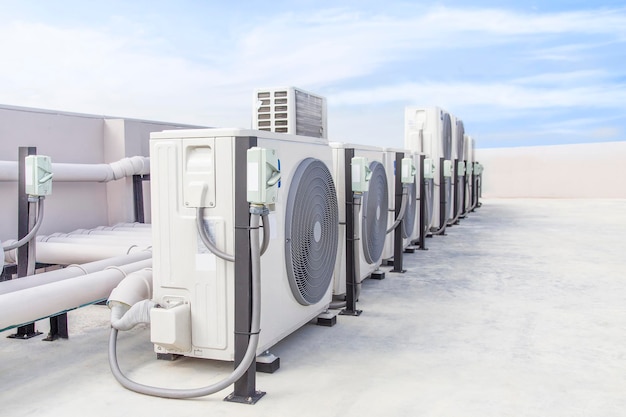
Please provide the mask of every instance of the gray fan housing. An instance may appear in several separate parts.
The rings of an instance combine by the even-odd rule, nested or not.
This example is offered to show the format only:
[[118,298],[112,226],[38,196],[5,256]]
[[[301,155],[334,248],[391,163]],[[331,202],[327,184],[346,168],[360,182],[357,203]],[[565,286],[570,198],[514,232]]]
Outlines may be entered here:
[[306,158],[298,166],[293,176],[288,196],[285,215],[285,260],[289,284],[295,299],[302,305],[312,305],[321,300],[329,288],[333,275],[338,246],[338,206],[336,189],[330,172],[322,161],[312,158]]
[[385,244],[388,216],[388,189],[386,173],[383,164],[377,161],[370,162],[371,175],[368,187],[368,191],[363,194],[362,209],[363,213],[362,220],[362,239],[363,253],[366,260],[369,264],[373,264],[380,260]]

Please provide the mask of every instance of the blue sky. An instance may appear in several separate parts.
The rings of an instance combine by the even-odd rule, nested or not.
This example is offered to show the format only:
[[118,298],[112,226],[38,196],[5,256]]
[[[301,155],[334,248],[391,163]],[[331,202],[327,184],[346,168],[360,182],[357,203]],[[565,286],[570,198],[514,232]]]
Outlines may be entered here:
[[307,1],[100,1],[0,1],[0,104],[215,126],[250,127],[253,89],[261,87],[296,86],[327,96],[330,140],[398,147],[403,147],[403,112],[406,105],[441,106],[463,120],[467,132],[476,138],[478,147],[500,147],[626,140],[626,6],[623,2],[555,1],[530,2],[508,1]]

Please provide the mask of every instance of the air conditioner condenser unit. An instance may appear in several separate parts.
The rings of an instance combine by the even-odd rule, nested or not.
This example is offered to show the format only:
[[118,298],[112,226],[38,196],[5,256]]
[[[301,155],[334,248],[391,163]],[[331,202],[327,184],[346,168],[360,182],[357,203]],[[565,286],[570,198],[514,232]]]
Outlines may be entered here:
[[[359,283],[374,273],[379,273],[385,242],[388,223],[388,211],[389,193],[386,171],[383,162],[384,150],[378,147],[330,142],[333,155],[333,177],[337,186],[339,209],[340,234],[339,250],[335,268],[334,295],[340,296],[346,293],[346,230],[345,226],[347,217],[354,215],[346,206],[353,207],[351,201],[353,188],[346,186],[346,172],[350,171],[353,183],[360,172],[367,170],[367,184],[360,185],[366,190],[357,190],[362,196],[358,201],[358,214],[354,220],[358,231],[358,254],[355,258],[356,280]],[[346,154],[359,158],[363,165],[360,169],[354,164],[350,166],[346,164]]]
[[[239,265],[250,257],[238,249],[238,236],[246,235],[249,193],[268,202],[269,245],[261,258],[261,328],[257,353],[261,353],[327,309],[332,297],[332,280],[338,246],[338,209],[336,189],[332,176],[333,156],[326,140],[252,130],[230,129],[200,129],[158,132],[151,135],[151,185],[153,232],[153,300],[165,307],[152,317],[151,332],[156,352],[228,361],[234,360],[235,319],[237,302],[234,284]],[[199,227],[203,227],[219,250],[234,256],[234,262],[226,261],[209,251],[199,235]],[[270,166],[277,171],[259,179],[259,166]],[[267,150],[249,160],[248,149]],[[271,190],[262,190],[265,182],[275,184]],[[199,207],[203,214],[198,219]]]

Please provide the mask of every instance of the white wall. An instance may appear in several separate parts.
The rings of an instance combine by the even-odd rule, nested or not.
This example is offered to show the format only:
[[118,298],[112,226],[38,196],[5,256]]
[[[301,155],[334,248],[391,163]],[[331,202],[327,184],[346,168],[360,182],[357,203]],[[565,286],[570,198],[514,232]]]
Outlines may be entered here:
[[529,198],[626,198],[626,142],[615,142],[568,145],[482,149],[476,149],[477,161],[484,165],[483,182],[483,197]]
[[[50,156],[53,162],[74,163],[110,163],[123,158],[138,155],[149,156],[149,132],[193,126],[60,112],[0,105],[0,161],[17,161],[19,146],[37,146],[37,153]],[[132,178],[108,183],[53,183],[53,192],[45,201],[46,214],[40,233],[67,232],[80,228],[87,228],[134,220],[132,193]],[[17,235],[17,182],[0,182],[0,240],[16,239]],[[149,192],[145,201],[149,202]]]

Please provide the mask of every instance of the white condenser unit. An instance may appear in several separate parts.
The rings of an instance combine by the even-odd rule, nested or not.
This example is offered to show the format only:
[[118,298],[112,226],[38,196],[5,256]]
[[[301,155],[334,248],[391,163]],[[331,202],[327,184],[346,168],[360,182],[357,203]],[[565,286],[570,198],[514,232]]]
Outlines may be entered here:
[[[260,260],[261,296],[261,330],[257,353],[261,353],[327,309],[332,297],[332,282],[338,245],[338,203],[332,172],[333,156],[326,140],[252,130],[228,129],[201,129],[158,132],[151,135],[151,186],[153,230],[153,301],[172,309],[153,309],[158,313],[163,310],[163,314],[152,315],[151,336],[157,353],[172,353],[195,357],[230,361],[234,360],[236,305],[243,301],[237,298],[236,277],[249,272],[238,267],[250,259],[249,250],[239,249],[248,237],[249,195],[261,195],[270,211],[261,228],[269,235],[269,245]],[[207,234],[220,251],[234,256],[234,262],[225,260],[209,251],[203,241]],[[248,149],[264,151],[250,161]],[[263,183],[274,184],[271,190],[264,191]],[[200,227],[204,228],[205,236],[199,236]],[[270,167],[265,171],[258,171],[259,167]]]
[[253,129],[321,138],[327,138],[327,111],[326,98],[294,87],[258,89],[254,91]]
[[434,169],[434,175],[428,191],[432,197],[433,204],[432,211],[432,217],[430,225],[431,230],[443,231],[447,223],[447,213],[450,213],[452,186],[451,177],[453,173],[452,154],[452,127],[450,114],[441,108],[435,107],[405,107],[405,148],[415,152],[423,152]]
[[[336,142],[330,142],[333,156],[333,176],[337,189],[339,208],[340,235],[338,256],[335,267],[334,294],[339,296],[346,293],[346,217],[352,215],[346,208],[346,200],[350,198],[352,191],[346,184],[346,172],[350,169],[353,185],[357,180],[358,175],[363,173],[362,178],[366,178],[366,185],[360,184],[363,189],[362,196],[359,201],[359,211],[355,221],[355,230],[359,239],[357,243],[358,249],[358,260],[354,266],[357,284],[378,270],[382,262],[382,254],[384,249],[388,219],[389,190],[386,171],[383,163],[384,153],[382,148],[372,146],[348,144]],[[346,165],[346,154],[351,154],[359,160],[359,164]]]
[[[407,196],[405,214],[401,226],[402,241],[404,249],[411,245],[412,241],[417,238],[416,233],[416,221],[418,221],[419,209],[417,200],[419,192],[419,177],[417,174],[419,167],[419,155],[408,150],[404,149],[385,148],[383,163],[386,171],[389,190],[389,202],[388,229],[393,226],[395,220],[396,202],[396,195],[402,192],[402,186],[406,187],[407,191]],[[383,259],[386,260],[394,257],[394,231],[387,234],[383,254]],[[411,164],[410,168],[402,167],[402,164],[398,165],[398,159],[403,159],[406,158],[410,159]],[[397,180],[400,180],[400,189],[397,188]],[[413,182],[409,182],[407,177],[411,177]],[[402,170],[410,170],[410,172],[402,172]]]

